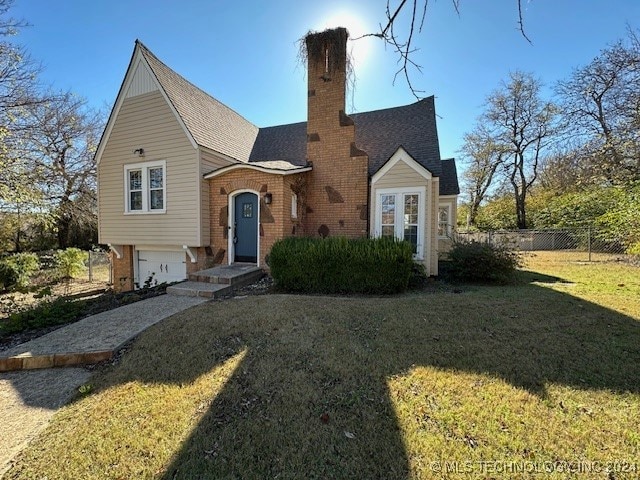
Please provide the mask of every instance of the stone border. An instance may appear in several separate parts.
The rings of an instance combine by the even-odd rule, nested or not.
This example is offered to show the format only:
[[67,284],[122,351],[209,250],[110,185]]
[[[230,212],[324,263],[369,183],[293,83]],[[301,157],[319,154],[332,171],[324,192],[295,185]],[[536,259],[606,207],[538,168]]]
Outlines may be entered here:
[[0,358],[0,372],[8,372],[13,371],[73,366],[93,364],[99,363],[106,360],[110,360],[115,354],[115,350],[104,350],[99,351],[72,353],[65,353],[46,355],[31,355],[27,354],[15,356]]

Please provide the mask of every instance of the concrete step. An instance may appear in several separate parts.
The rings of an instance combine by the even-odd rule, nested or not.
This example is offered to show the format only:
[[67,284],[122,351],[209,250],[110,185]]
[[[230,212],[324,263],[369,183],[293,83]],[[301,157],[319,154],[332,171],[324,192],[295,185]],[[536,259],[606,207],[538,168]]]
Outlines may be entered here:
[[264,271],[253,264],[235,264],[231,265],[219,266],[197,272],[189,275],[189,281],[228,285],[236,288],[248,285],[257,281],[264,275]]
[[231,292],[234,287],[228,284],[218,284],[206,282],[187,281],[167,287],[167,294],[196,297],[217,298]]

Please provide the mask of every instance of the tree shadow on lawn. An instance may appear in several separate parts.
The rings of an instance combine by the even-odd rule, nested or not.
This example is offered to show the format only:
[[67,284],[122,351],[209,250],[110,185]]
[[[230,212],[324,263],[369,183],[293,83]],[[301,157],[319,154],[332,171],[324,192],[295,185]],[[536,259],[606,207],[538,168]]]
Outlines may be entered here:
[[[410,297],[399,306],[398,298],[366,299],[349,298],[325,299],[310,297],[251,298],[236,302],[220,322],[227,322],[227,340],[237,331],[243,348],[249,349],[243,361],[166,472],[165,479],[199,476],[215,478],[239,477],[304,478],[407,478],[409,473],[407,454],[387,385],[388,379],[418,366],[485,374],[503,379],[513,385],[544,398],[546,383],[563,384],[574,388],[637,393],[640,389],[640,325],[637,320],[544,287],[480,288],[480,294],[444,295],[444,304],[437,304],[432,295]],[[561,279],[534,274],[533,281],[550,283]],[[163,376],[145,381],[177,381]],[[208,305],[199,308],[214,311],[218,306]]]
[[[337,298],[272,295],[204,304],[170,318],[146,332],[122,362],[135,368],[116,368],[107,374],[104,388],[132,381],[177,385],[188,383],[240,352],[247,351],[242,361],[167,468],[163,478],[409,478],[409,460],[388,384],[389,379],[421,366],[493,376],[540,397],[546,396],[546,385],[552,383],[579,389],[638,393],[640,389],[640,321],[574,297],[532,284],[502,287],[474,287],[461,294],[425,294],[383,298]],[[550,283],[563,280],[529,273],[531,281]]]

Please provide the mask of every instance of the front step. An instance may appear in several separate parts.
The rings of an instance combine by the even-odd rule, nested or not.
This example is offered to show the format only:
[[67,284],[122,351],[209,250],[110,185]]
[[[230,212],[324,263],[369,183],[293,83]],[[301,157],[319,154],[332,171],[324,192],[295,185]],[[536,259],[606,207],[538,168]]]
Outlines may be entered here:
[[209,283],[207,282],[201,282],[187,281],[167,287],[167,293],[170,294],[182,296],[202,297],[211,298],[218,298],[231,292],[233,288],[231,285]]
[[258,280],[264,275],[264,271],[253,264],[232,264],[234,265],[219,266],[190,274],[189,281],[230,285],[234,287],[246,286]]
[[264,271],[253,264],[234,264],[232,265],[219,266],[190,274],[188,281],[171,286],[167,288],[167,293],[177,295],[216,298],[229,294],[236,289],[256,282],[264,276]]

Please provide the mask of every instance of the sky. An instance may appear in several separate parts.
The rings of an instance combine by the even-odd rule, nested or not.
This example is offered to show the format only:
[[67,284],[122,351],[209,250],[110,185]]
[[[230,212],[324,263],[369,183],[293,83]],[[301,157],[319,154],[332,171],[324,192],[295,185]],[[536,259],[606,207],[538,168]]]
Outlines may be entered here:
[[[353,38],[376,30],[385,20],[386,0],[232,0],[126,0],[15,0],[10,14],[31,24],[14,38],[43,66],[42,81],[56,89],[71,91],[87,99],[89,106],[109,111],[114,103],[137,39],[141,40],[165,64],[260,127],[306,121],[306,67],[298,60],[298,41],[307,31],[339,26],[347,26]],[[441,158],[457,157],[465,133],[471,131],[487,97],[514,70],[530,71],[545,84],[545,91],[550,95],[553,84],[596,56],[601,49],[625,36],[627,27],[640,28],[640,0],[522,0],[524,25],[531,44],[519,33],[517,0],[461,0],[458,14],[450,0],[429,0],[423,32],[416,34],[413,60],[422,67],[422,73],[414,71],[411,78],[415,88],[435,97]],[[374,37],[351,41],[356,81],[346,111],[361,112],[409,104],[417,101],[401,77],[393,81],[398,67],[395,53]],[[407,18],[401,16],[399,25],[406,25]],[[401,2],[390,0],[391,7]]]

